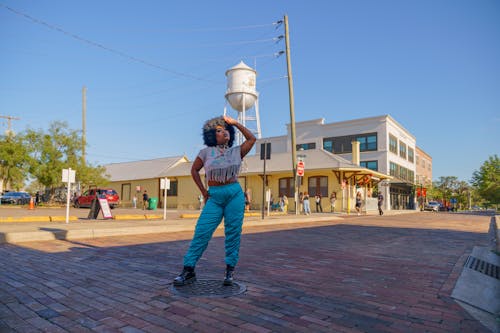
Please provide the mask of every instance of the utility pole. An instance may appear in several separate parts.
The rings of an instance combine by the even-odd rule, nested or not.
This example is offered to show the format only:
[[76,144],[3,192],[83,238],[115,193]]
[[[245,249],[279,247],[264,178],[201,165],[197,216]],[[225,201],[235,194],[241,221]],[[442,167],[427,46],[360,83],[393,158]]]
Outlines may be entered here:
[[7,129],[6,134],[10,135],[12,132],[13,134],[12,129],[11,121],[14,120],[20,120],[20,118],[11,116],[6,116],[0,115],[0,118],[3,118],[8,120],[8,131]]
[[86,88],[87,87],[83,86],[82,91],[82,165],[85,165],[86,158],[85,157],[86,137]]
[[296,150],[296,141],[295,124],[294,105],[293,82],[291,65],[290,54],[289,30],[288,23],[288,17],[286,14],[284,17],[285,40],[286,48],[287,72],[288,79],[289,93],[290,115],[291,142],[292,156],[292,165],[294,184],[294,195],[296,216],[299,214],[298,207],[298,186],[296,170],[297,161]]

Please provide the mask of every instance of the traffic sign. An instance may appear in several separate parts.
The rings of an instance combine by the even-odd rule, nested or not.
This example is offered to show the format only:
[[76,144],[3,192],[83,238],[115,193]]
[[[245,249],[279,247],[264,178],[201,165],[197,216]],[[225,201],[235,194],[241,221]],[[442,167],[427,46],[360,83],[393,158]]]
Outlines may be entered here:
[[298,161],[297,164],[297,176],[298,176],[302,177],[304,174],[304,168],[305,170],[304,162],[302,161]]

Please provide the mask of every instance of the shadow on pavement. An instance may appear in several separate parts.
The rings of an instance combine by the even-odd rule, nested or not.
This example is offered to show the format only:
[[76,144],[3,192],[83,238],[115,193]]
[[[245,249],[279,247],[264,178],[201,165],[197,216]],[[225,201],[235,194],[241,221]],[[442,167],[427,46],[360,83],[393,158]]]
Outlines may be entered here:
[[[473,246],[487,243],[487,237],[480,233],[446,230],[367,226],[347,224],[320,226],[310,223],[288,230],[277,230],[278,226],[254,227],[258,232],[248,232],[242,235],[240,258],[235,277],[247,285],[247,292],[238,296],[221,299],[176,296],[169,291],[170,282],[182,268],[182,259],[190,241],[177,239],[191,239],[192,231],[164,234],[129,236],[93,239],[83,243],[60,241],[26,243],[19,246],[8,244],[0,245],[0,319],[10,328],[20,331],[30,331],[42,328],[47,331],[88,329],[97,330],[116,329],[133,330],[167,328],[173,331],[231,330],[248,328],[275,331],[460,331],[488,332],[485,328],[451,299],[450,294],[459,272],[460,262]],[[224,268],[224,240],[222,231],[217,231],[198,264],[196,272],[200,278],[222,279]],[[43,228],[59,237],[64,237],[59,229]]]

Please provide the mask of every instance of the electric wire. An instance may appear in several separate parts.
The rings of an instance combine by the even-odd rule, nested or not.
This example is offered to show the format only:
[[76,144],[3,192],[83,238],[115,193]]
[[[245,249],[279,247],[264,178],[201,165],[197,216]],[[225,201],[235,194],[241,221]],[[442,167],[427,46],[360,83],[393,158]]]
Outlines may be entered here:
[[16,10],[10,7],[0,3],[0,7],[1,6],[12,12],[17,15],[21,16],[37,24],[42,25],[52,30],[56,31],[79,41],[95,47],[100,48],[124,58],[131,60],[135,62],[141,63],[147,66],[181,77],[183,77],[199,81],[202,81],[214,83],[220,83],[214,81],[205,79],[194,75],[176,71],[170,69],[160,65],[155,64],[137,57],[127,54],[123,52],[85,38],[67,31],[63,29],[31,16],[22,12]]

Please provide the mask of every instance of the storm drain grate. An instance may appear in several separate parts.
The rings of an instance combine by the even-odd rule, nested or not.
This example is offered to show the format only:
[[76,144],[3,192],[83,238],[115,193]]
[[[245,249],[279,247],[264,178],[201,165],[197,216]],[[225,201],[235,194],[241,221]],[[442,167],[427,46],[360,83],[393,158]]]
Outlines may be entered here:
[[233,286],[224,286],[221,279],[217,280],[199,280],[199,278],[196,282],[183,286],[177,286],[171,285],[170,289],[174,294],[185,297],[221,297],[223,298],[238,295],[246,291],[246,287],[244,284],[237,282],[233,282]]
[[494,278],[496,279],[500,279],[499,274],[500,276],[500,267],[479,259],[472,256],[469,256],[466,261],[464,265],[464,266],[468,268],[479,272]]

